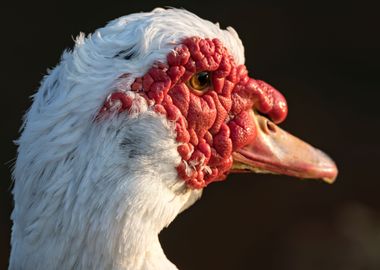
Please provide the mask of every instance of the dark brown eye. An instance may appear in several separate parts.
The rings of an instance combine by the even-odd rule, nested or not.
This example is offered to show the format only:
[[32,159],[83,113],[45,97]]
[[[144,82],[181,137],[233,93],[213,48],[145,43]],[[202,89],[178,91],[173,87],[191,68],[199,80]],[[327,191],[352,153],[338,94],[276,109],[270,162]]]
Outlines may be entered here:
[[189,83],[192,88],[196,90],[202,91],[207,89],[210,85],[210,76],[209,72],[202,71],[204,72],[200,72],[194,75],[190,78]]

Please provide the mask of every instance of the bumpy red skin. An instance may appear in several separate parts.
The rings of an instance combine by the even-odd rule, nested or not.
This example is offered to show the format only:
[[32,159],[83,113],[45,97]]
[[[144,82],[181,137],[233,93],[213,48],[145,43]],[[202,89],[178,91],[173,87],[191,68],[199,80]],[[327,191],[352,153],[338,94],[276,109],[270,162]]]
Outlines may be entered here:
[[[167,63],[156,63],[142,78],[137,78],[131,86],[131,90],[141,94],[151,103],[157,112],[166,115],[167,119],[176,123],[176,139],[181,145],[177,148],[182,160],[177,169],[179,175],[190,187],[200,189],[212,182],[224,180],[232,165],[232,152],[252,142],[256,135],[256,127],[249,111],[254,108],[270,117],[274,122],[278,123],[284,120],[287,114],[287,107],[285,98],[275,89],[267,83],[250,78],[244,65],[237,66],[227,50],[218,39],[202,39],[198,37],[192,37],[185,40],[167,56]],[[187,82],[195,74],[201,71],[210,71],[212,86],[202,94],[192,89]],[[121,97],[120,92],[116,92],[110,97],[101,110],[103,112],[110,108],[109,101],[119,100],[123,106],[118,108],[120,112],[129,109],[133,101],[129,98]]]

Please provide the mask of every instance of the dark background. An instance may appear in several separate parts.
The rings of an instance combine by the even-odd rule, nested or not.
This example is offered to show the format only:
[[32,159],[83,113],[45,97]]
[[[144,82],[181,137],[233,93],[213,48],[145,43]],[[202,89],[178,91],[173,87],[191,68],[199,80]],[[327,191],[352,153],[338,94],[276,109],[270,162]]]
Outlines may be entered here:
[[379,9],[365,1],[256,1],[230,0],[211,3],[190,1],[129,1],[69,2],[65,1],[26,5],[17,1],[1,6],[1,112],[3,125],[1,129],[0,189],[0,269],[5,269],[8,261],[11,222],[9,218],[12,208],[10,170],[17,150],[11,141],[17,138],[22,116],[31,103],[28,97],[33,94],[47,68],[56,65],[63,49],[73,46],[73,38],[81,31],[89,33],[114,18],[134,12],[148,11],[157,6],[183,7],[213,22],[220,22],[222,27],[234,26],[245,45],[247,66],[253,76],[269,82],[286,95],[290,110],[288,118],[283,127],[330,154],[338,163],[340,174],[335,184],[330,185],[317,181],[301,181],[284,176],[262,175],[230,175],[228,181],[210,185],[205,191],[202,199],[179,217],[160,236],[166,255],[181,269],[268,269],[293,270],[330,269],[339,270],[380,269],[380,181],[378,172],[380,168],[379,95],[380,88],[379,63]]

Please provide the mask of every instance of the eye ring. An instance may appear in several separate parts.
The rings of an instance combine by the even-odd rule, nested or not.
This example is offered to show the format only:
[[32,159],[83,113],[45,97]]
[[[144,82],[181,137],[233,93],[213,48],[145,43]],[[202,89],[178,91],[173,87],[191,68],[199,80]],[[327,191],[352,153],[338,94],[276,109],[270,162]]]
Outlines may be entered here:
[[205,71],[202,71],[195,74],[189,79],[188,84],[196,93],[201,94],[208,90],[208,89],[211,85],[211,77],[209,72]]

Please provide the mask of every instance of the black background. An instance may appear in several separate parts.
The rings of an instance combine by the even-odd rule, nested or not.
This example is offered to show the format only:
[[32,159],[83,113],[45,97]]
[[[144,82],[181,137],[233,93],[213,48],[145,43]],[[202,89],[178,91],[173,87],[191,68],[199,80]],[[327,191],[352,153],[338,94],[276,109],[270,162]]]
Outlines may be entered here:
[[5,269],[8,261],[11,222],[9,218],[12,208],[10,170],[17,150],[11,141],[17,138],[22,116],[31,103],[28,97],[34,93],[47,68],[56,65],[63,49],[73,46],[72,38],[80,32],[90,33],[110,20],[133,12],[148,11],[157,6],[183,7],[206,19],[220,23],[222,27],[234,26],[245,45],[247,66],[253,76],[267,81],[283,92],[289,102],[289,115],[282,127],[329,153],[336,161],[341,172],[335,184],[330,185],[317,181],[301,181],[284,176],[262,175],[230,175],[227,181],[210,185],[199,202],[178,217],[159,237],[168,257],[181,269],[287,269],[291,270],[330,269],[339,270],[380,269],[380,186],[378,172],[380,167],[379,96],[380,87],[379,64],[379,9],[365,1],[245,1],[231,0],[214,2],[178,1],[149,1],[49,2],[44,4],[15,2],[1,6],[1,110],[2,120],[0,173],[0,212],[0,269]]

